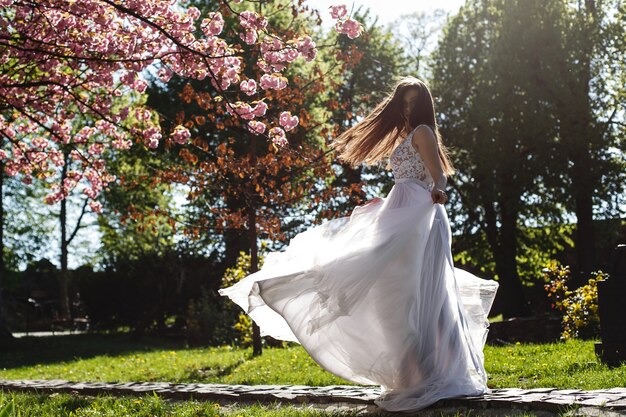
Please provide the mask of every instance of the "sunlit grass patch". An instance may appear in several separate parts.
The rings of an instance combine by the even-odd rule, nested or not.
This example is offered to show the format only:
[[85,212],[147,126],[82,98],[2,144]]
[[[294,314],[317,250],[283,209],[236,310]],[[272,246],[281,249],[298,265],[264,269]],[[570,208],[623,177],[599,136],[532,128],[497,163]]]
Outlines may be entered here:
[[[13,349],[0,355],[0,379],[60,379],[76,381],[129,382],[215,383],[238,384],[277,384],[322,386],[351,384],[327,372],[314,362],[302,347],[296,344],[283,348],[265,348],[261,356],[253,357],[251,350],[228,346],[203,348],[191,347],[181,342],[150,340],[135,342],[122,336],[84,335],[67,338],[19,342]],[[542,387],[596,389],[626,386],[626,365],[612,369],[600,362],[594,352],[593,341],[570,340],[564,343],[532,344],[518,344],[506,346],[486,346],[485,351],[485,363],[489,378],[489,386],[493,388],[527,388]]]

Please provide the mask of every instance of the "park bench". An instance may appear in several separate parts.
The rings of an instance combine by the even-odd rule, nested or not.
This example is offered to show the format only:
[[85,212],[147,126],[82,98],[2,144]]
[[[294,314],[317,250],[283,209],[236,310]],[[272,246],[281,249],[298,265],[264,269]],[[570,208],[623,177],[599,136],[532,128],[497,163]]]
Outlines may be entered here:
[[612,253],[609,262],[608,279],[598,282],[598,310],[600,321],[600,328],[601,342],[595,344],[596,353],[602,361],[612,366],[616,366],[626,361],[626,244],[619,244]]
[[54,335],[55,330],[56,331],[70,330],[71,331],[85,331],[89,330],[90,324],[90,320],[88,316],[84,317],[67,318],[63,318],[57,317],[52,320],[51,330]]

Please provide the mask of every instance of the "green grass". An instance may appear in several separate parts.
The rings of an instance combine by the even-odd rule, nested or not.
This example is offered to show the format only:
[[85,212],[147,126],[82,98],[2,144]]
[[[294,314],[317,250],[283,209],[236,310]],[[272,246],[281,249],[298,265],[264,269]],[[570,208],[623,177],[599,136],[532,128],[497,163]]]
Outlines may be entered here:
[[147,395],[140,397],[119,397],[107,396],[91,397],[62,394],[43,395],[39,394],[13,394],[0,392],[0,409],[7,404],[11,403],[16,412],[20,412],[23,417],[29,416],[56,417],[64,416],[79,417],[105,417],[122,416],[145,417],[169,416],[186,417],[216,417],[223,416],[246,417],[250,416],[261,417],[289,417],[338,416],[347,417],[357,415],[352,412],[334,413],[311,409],[299,409],[292,406],[260,405],[223,407],[213,402],[189,401],[169,401],[154,395]]
[[[231,347],[192,348],[182,342],[158,339],[146,339],[134,341],[125,335],[108,335],[91,334],[45,338],[16,339],[13,344],[0,350],[0,379],[61,379],[77,381],[125,382],[130,381],[208,382],[238,384],[281,384],[310,385],[351,384],[321,369],[298,344],[284,348],[265,348],[261,357],[252,357],[251,350]],[[595,389],[626,386],[626,365],[616,368],[609,368],[599,362],[594,353],[593,342],[573,340],[565,343],[541,344],[519,344],[501,347],[488,345],[485,350],[486,366],[489,376],[489,386],[493,388],[516,387],[520,388],[545,387]],[[332,417],[356,416],[355,412],[327,412],[315,409],[273,404],[261,405],[220,406],[211,402],[188,401],[176,402],[149,395],[141,397],[81,396],[66,394],[43,395],[20,393],[4,393],[0,390],[0,409],[11,401],[22,416],[150,416],[307,417],[311,416]],[[454,417],[470,416],[481,417],[473,411]],[[367,416],[385,416],[390,414],[381,413]]]
[[103,381],[108,382],[153,381],[241,384],[276,384],[319,385],[348,384],[348,382],[325,371],[314,362],[301,347],[296,345],[285,348],[266,348],[260,357],[252,357],[252,349],[240,349],[229,346],[205,348],[188,348],[182,343],[153,340],[135,342],[122,335],[77,335],[57,338],[40,338],[27,340],[17,339],[13,348],[0,355],[0,379],[62,379],[74,381]]
[[[0,390],[0,416],[2,416],[2,409],[10,403],[13,408],[13,413],[7,415],[11,416],[19,414],[23,417],[47,417],[51,416],[60,417],[115,417],[119,416],[148,417],[174,416],[179,417],[354,417],[358,416],[377,417],[390,417],[400,415],[391,413],[379,412],[357,414],[357,410],[328,412],[307,406],[298,407],[276,403],[263,405],[229,406],[224,406],[211,402],[189,401],[169,401],[154,395],[146,395],[142,397],[117,397],[107,396],[91,397],[66,394],[53,394],[49,395],[17,393],[5,393]],[[442,417],[481,417],[475,411],[469,411],[465,413],[441,414]],[[516,417],[533,417],[535,414],[515,414]]]
[[[18,339],[10,349],[0,353],[0,379],[62,379],[76,381],[126,382],[131,381],[167,381],[175,383],[196,382],[238,384],[287,384],[315,386],[350,383],[327,372],[317,365],[299,345],[291,345],[285,348],[265,348],[261,357],[252,357],[251,350],[229,347],[191,348],[180,342],[156,340],[133,341],[122,335],[101,335],[93,334],[46,338]],[[596,389],[626,386],[626,365],[612,369],[599,362],[594,353],[592,341],[571,340],[565,343],[541,344],[519,344],[508,346],[487,346],[485,350],[485,363],[491,388],[527,388],[542,387]]]
[[584,389],[588,390],[626,386],[626,364],[612,369],[600,362],[594,351],[594,341],[571,340],[565,343],[539,344],[519,344],[503,347],[487,346],[485,350],[485,366],[489,375],[489,386],[498,388],[511,387],[526,388],[549,387],[577,389]]

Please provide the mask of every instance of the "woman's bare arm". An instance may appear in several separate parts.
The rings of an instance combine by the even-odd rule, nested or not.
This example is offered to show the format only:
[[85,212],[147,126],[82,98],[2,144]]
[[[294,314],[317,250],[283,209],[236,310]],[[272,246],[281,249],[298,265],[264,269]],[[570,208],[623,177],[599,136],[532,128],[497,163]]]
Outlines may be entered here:
[[439,156],[437,140],[432,130],[426,126],[419,126],[414,133],[412,139],[412,144],[416,150],[418,150],[422,158],[434,181],[433,195],[433,199],[436,203],[441,201],[435,201],[435,194],[440,194],[435,191],[437,191],[445,195],[444,191],[447,183],[447,177],[444,172],[442,164]]

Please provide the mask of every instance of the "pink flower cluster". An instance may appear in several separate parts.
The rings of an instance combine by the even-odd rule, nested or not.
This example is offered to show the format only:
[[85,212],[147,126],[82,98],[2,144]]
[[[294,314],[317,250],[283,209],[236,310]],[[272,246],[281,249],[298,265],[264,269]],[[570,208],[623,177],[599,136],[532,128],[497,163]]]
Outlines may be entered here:
[[266,125],[262,122],[254,120],[253,120],[248,123],[249,130],[254,133],[258,135],[258,134],[262,134],[264,133],[266,129]]
[[[70,162],[79,172],[59,185],[45,200],[52,203],[64,198],[81,184],[88,198],[96,199],[103,188],[115,178],[107,172],[104,158],[107,149],[124,150],[132,146],[133,138],[139,138],[148,148],[157,149],[163,137],[158,121],[151,111],[139,104],[119,107],[117,98],[126,94],[144,94],[148,87],[144,74],[153,71],[161,82],[167,83],[173,76],[208,79],[218,95],[226,97],[223,91],[236,84],[244,95],[261,98],[249,103],[240,101],[218,103],[227,112],[248,122],[248,129],[257,134],[265,134],[280,147],[287,143],[285,133],[298,125],[298,117],[282,112],[276,128],[258,118],[265,117],[269,105],[262,100],[266,91],[285,89],[288,80],[281,72],[300,57],[308,61],[315,59],[317,52],[315,43],[310,37],[289,31],[291,38],[277,36],[268,25],[267,18],[253,11],[243,11],[237,15],[241,41],[228,42],[223,35],[226,22],[219,10],[211,11],[201,20],[200,9],[170,0],[128,0],[122,1],[82,0],[1,0],[0,27],[8,34],[0,51],[0,106],[13,116],[10,120],[0,117],[0,136],[5,137],[0,153],[7,175],[22,175],[23,181],[29,182],[36,177],[50,178],[64,165]],[[258,59],[254,64],[262,73],[256,80],[242,76],[244,53],[249,50],[258,51]],[[168,137],[175,143],[183,144],[189,141],[192,132],[178,125]],[[353,37],[359,29],[349,19],[338,22],[341,32]],[[338,6],[330,12],[338,19],[344,19],[348,10]],[[60,151],[62,146],[70,145],[74,150],[67,156]],[[101,210],[101,205],[93,200],[89,206],[95,211]],[[132,123],[132,128],[124,127],[129,119]]]
[[187,142],[191,135],[189,131],[186,127],[179,125],[173,130],[171,137],[173,141],[179,144],[184,144]]
[[220,12],[212,12],[208,14],[207,18],[203,19],[201,25],[201,29],[205,36],[209,37],[218,35],[222,32],[224,24],[224,20]]
[[290,112],[285,111],[280,114],[279,122],[280,124],[284,129],[286,131],[290,131],[295,128],[298,124],[300,119],[296,116],[292,116]]
[[227,109],[228,113],[237,115],[245,120],[251,120],[257,117],[261,117],[265,115],[267,110],[268,106],[265,102],[261,101],[254,106],[244,102],[238,101],[238,102],[227,105]]
[[261,88],[266,90],[270,89],[279,90],[284,89],[287,85],[287,81],[286,77],[282,76],[279,74],[264,74],[260,80],[260,84]]
[[358,22],[350,17],[345,18],[348,14],[347,6],[343,5],[337,5],[333,6],[330,6],[330,14],[332,18],[338,20],[335,25],[335,28],[338,33],[346,34],[350,39],[354,39],[360,36],[363,30],[362,24]]
[[249,79],[251,80],[245,80],[240,83],[240,87],[241,91],[250,96],[255,94],[257,89],[257,85],[255,80],[253,79]]
[[286,138],[285,132],[282,128],[278,127],[274,127],[269,130],[269,136],[274,144],[278,146],[278,147],[282,147],[286,145],[288,142]]
[[267,26],[267,18],[260,16],[255,12],[251,11],[245,11],[240,14],[240,24],[244,31],[239,35],[242,40],[248,45],[252,45],[256,43],[258,38],[258,32],[264,30]]

